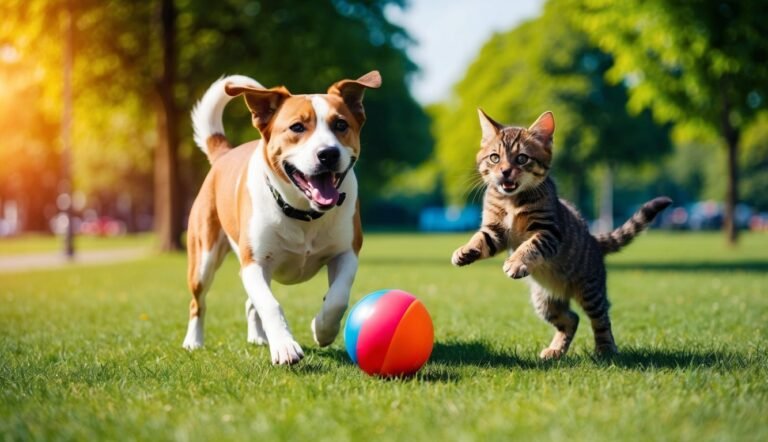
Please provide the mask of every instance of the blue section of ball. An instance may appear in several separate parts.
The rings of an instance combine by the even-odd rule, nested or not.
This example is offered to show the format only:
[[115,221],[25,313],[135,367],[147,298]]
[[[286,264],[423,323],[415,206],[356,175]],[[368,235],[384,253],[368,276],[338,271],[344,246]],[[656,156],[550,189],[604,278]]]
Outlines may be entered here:
[[344,333],[345,346],[348,353],[353,362],[357,365],[357,344],[359,333],[365,320],[373,313],[376,303],[382,296],[391,291],[390,289],[385,289],[377,291],[365,296],[351,309],[346,322]]

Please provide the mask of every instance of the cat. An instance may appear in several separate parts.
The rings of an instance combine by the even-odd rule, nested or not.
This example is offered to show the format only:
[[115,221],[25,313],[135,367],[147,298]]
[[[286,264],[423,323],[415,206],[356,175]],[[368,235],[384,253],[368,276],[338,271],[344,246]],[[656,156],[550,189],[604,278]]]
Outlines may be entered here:
[[619,250],[649,225],[658,214],[673,202],[668,197],[658,197],[644,204],[624,225],[609,233],[592,236],[585,221],[574,206],[558,197],[554,183],[549,174],[552,157],[552,143],[555,126],[553,114],[545,111],[528,129],[501,125],[478,109],[482,132],[481,148],[476,157],[478,171],[487,187],[485,192],[481,226],[468,242],[453,253],[452,263],[457,266],[465,266],[477,260],[488,258],[505,249],[510,251],[502,269],[511,279],[525,278],[529,284],[532,302],[537,314],[557,329],[550,344],[539,355],[541,359],[558,359],[566,354],[579,324],[579,317],[570,307],[571,298],[579,303],[590,319],[594,334],[595,350],[598,355],[610,355],[617,352],[609,317],[604,256]]

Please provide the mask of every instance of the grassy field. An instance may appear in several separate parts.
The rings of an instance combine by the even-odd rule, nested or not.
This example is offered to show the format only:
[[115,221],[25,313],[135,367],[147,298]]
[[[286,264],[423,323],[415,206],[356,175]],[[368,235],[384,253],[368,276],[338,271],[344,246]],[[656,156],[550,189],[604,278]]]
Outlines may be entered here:
[[[63,251],[64,247],[62,238],[46,235],[30,235],[20,237],[0,238],[0,257],[22,254],[29,254],[59,252]],[[153,236],[146,234],[131,235],[112,237],[80,236],[76,237],[75,244],[76,251],[105,250],[123,248],[136,248],[143,247],[150,248],[153,243]]]
[[584,320],[568,357],[556,363],[539,363],[537,353],[550,339],[553,330],[533,314],[524,282],[508,280],[501,271],[501,257],[457,270],[449,265],[450,254],[468,235],[423,236],[378,234],[367,236],[352,300],[381,288],[400,288],[418,294],[433,316],[437,340],[430,363],[412,380],[383,380],[369,377],[349,362],[340,339],[327,350],[313,346],[309,326],[324,293],[325,275],[299,286],[273,286],[307,358],[295,367],[272,367],[267,349],[245,344],[244,297],[233,258],[225,263],[209,296],[206,349],[191,354],[181,349],[189,299],[184,282],[185,256],[155,256],[137,262],[0,276],[0,439],[67,440],[504,440],[679,441],[768,440],[768,234],[744,235],[740,249],[726,249],[721,235],[672,235],[653,232],[609,260],[609,286],[616,337],[622,355],[608,362],[591,358],[592,334]]

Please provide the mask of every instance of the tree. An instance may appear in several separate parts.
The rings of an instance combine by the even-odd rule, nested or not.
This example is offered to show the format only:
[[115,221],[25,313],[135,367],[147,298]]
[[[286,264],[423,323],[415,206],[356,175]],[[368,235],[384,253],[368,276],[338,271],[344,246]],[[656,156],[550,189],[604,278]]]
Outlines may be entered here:
[[589,205],[586,191],[588,172],[604,165],[635,164],[656,157],[670,149],[666,131],[654,124],[648,113],[633,117],[625,111],[626,91],[622,85],[610,85],[603,80],[604,73],[613,64],[613,59],[589,43],[587,36],[569,22],[563,1],[549,1],[542,16],[505,33],[495,35],[485,44],[476,60],[470,65],[464,78],[455,87],[455,97],[435,109],[436,158],[444,175],[448,199],[456,203],[465,201],[467,184],[474,174],[474,158],[481,135],[474,108],[481,107],[498,121],[527,126],[544,110],[553,110],[556,120],[554,167],[557,179],[567,196],[581,206]]
[[179,131],[178,126],[179,113],[175,96],[177,63],[177,33],[176,29],[177,11],[173,0],[160,0],[158,11],[160,29],[161,67],[155,81],[158,142],[155,153],[155,228],[162,251],[182,250],[181,237],[183,230],[181,209],[182,205],[178,172]]
[[755,0],[732,1],[714,0],[695,0],[683,2],[671,2],[660,0],[634,0],[619,2],[604,0],[569,0],[569,4],[578,15],[579,25],[602,50],[612,54],[616,63],[607,73],[607,78],[614,83],[623,83],[629,86],[629,106],[631,110],[651,109],[657,120],[675,122],[679,127],[701,133],[718,134],[727,150],[728,185],[725,198],[727,239],[733,245],[737,239],[737,230],[734,220],[734,209],[738,201],[739,176],[738,159],[742,132],[755,118],[759,110],[765,108],[765,99],[768,93],[768,42],[768,12],[763,2]]
[[[380,194],[388,181],[399,171],[427,157],[432,148],[427,116],[409,95],[405,78],[416,69],[403,50],[411,41],[403,30],[387,21],[383,11],[387,5],[404,6],[404,0],[331,0],[316,2],[265,0],[260,1],[234,0],[214,4],[203,0],[134,2],[125,0],[78,0],[75,46],[79,55],[74,66],[75,120],[73,130],[75,185],[90,195],[106,195],[114,199],[117,193],[125,192],[143,204],[155,197],[163,248],[177,248],[180,243],[180,221],[207,169],[206,160],[193,145],[188,115],[194,103],[215,79],[230,72],[251,75],[267,86],[285,84],[295,93],[324,91],[330,84],[344,77],[353,77],[378,68],[384,77],[384,88],[365,97],[369,117],[362,139],[364,150],[358,165],[362,193],[373,196]],[[48,120],[57,121],[60,110],[60,82],[53,79],[60,69],[60,36],[50,29],[59,29],[63,0],[0,0],[4,21],[0,33],[0,48],[4,43],[18,51],[29,73],[42,66],[43,76],[33,78],[43,99],[32,103]],[[230,106],[225,121],[229,135],[235,142],[256,137],[244,106]],[[154,190],[146,184],[152,182],[152,163],[156,168]],[[182,183],[175,192],[173,180]],[[55,139],[48,146],[54,151]]]

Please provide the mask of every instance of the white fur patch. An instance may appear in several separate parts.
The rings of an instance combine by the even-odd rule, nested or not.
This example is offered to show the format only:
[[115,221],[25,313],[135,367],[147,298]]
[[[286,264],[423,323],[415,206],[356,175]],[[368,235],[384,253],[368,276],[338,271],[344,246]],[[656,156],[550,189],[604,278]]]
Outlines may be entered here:
[[329,126],[328,119],[332,116],[334,112],[329,103],[324,97],[317,95],[310,96],[310,98],[316,119],[316,124],[314,130],[304,143],[297,148],[290,151],[286,159],[305,175],[312,175],[313,171],[318,167],[319,162],[317,156],[319,150],[332,146],[336,146],[340,148],[340,157],[339,161],[338,172],[345,170],[349,165],[351,161],[351,155],[352,149],[347,146],[343,145]]
[[264,88],[257,81],[249,77],[241,75],[233,75],[221,78],[212,84],[200,100],[194,107],[191,114],[195,142],[207,155],[207,141],[209,137],[215,134],[220,134],[224,135],[224,130],[222,120],[222,115],[225,107],[234,97],[228,95],[225,91],[225,85],[229,83]]
[[195,350],[203,347],[203,332],[202,321],[200,321],[198,317],[194,317],[189,320],[186,336],[183,342],[183,348],[190,350]]
[[269,282],[265,277],[265,272],[261,267],[252,263],[241,270],[241,277],[249,297],[262,323],[263,330],[269,343],[272,362],[276,364],[294,364],[304,357],[303,351],[299,345],[294,339],[289,329],[281,308],[279,304],[272,294],[269,286]]

